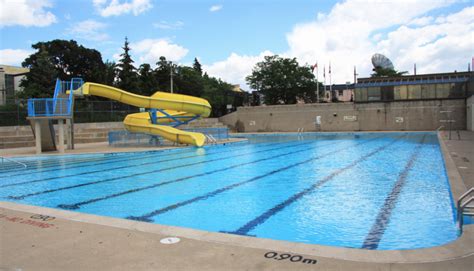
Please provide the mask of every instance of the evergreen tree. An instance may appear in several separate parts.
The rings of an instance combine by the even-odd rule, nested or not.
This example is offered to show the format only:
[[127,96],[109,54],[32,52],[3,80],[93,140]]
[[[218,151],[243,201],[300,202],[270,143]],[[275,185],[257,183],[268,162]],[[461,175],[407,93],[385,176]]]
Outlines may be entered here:
[[402,76],[408,72],[406,71],[397,71],[393,69],[380,67],[376,67],[373,69],[374,73],[370,75],[372,76],[370,77],[397,77]]
[[129,51],[130,51],[128,39],[129,38],[125,37],[125,42],[122,48],[125,51],[120,55],[121,57],[117,66],[119,68],[118,75],[118,87],[124,90],[132,92],[137,92],[137,76],[136,69],[133,64],[134,62],[131,57]]
[[202,76],[202,67],[198,60],[197,59],[196,57],[194,60],[193,67],[193,69],[200,75],[198,76]]

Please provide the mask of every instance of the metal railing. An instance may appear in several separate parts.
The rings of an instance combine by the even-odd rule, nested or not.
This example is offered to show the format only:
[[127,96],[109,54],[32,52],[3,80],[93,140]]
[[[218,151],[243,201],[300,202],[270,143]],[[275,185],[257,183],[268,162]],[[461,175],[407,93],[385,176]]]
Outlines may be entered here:
[[457,202],[457,218],[458,226],[462,234],[462,230],[464,222],[464,215],[467,215],[474,216],[474,187],[470,189],[462,195],[460,197]]
[[216,144],[217,142],[217,140],[210,134],[205,134],[206,140],[206,142],[212,144]]
[[33,117],[43,117],[66,116],[72,116],[73,90],[80,88],[84,81],[80,78],[74,78],[70,81],[62,81],[57,78],[53,98],[38,98],[28,99],[28,116]]
[[13,160],[14,159],[5,158],[7,157],[0,156],[0,158],[2,162],[2,167],[5,160],[11,162],[18,164],[25,168],[27,168],[27,165],[21,162]]
[[66,98],[40,98],[36,99],[28,99],[28,116],[33,117],[43,117],[62,116],[66,116],[71,115],[71,108],[70,103],[71,103],[70,99]]

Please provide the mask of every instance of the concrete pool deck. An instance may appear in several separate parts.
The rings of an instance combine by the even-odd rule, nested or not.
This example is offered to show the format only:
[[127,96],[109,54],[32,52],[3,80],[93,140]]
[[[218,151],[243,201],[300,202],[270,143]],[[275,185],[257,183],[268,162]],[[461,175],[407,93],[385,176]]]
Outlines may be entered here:
[[[385,251],[353,249],[288,242],[202,231],[92,215],[0,201],[0,269],[13,270],[470,270],[474,270],[474,225],[466,225],[462,236],[453,242],[445,245],[426,249]],[[471,171],[462,172],[460,166],[469,168],[472,164],[461,164],[467,160],[474,161],[469,155],[474,139],[472,132],[466,132],[465,140],[445,140],[446,133],[439,134],[442,149],[454,199],[464,192],[474,176]],[[160,239],[175,236],[181,238],[181,242],[174,244],[161,244]],[[276,254],[289,254],[293,260],[277,260]],[[454,151],[460,159],[451,156]]]

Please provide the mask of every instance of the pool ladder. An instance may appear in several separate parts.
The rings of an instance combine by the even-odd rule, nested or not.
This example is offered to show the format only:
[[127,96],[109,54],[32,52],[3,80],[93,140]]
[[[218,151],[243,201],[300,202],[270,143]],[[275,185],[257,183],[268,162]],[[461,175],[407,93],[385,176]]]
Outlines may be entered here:
[[210,134],[206,134],[205,137],[206,135],[206,139],[207,143],[216,144],[217,142],[217,140]]
[[463,220],[463,216],[465,215],[474,216],[474,187],[472,187],[459,198],[457,202],[457,215],[458,225],[461,232],[462,234]]
[[1,162],[2,160],[2,166],[5,160],[11,162],[18,164],[25,168],[27,168],[27,165],[21,162],[16,161],[12,159],[6,158],[7,157],[0,156]]

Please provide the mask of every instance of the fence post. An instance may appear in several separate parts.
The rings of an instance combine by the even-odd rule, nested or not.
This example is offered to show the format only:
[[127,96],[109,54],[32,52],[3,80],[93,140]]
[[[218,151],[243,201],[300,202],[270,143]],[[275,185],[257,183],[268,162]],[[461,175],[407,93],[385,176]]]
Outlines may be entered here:
[[19,102],[16,103],[17,109],[17,126],[20,126],[20,115],[19,110],[20,112],[19,106],[20,108],[19,104],[20,106]]

